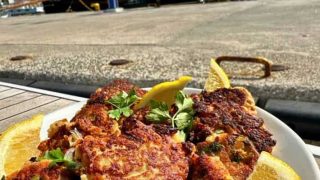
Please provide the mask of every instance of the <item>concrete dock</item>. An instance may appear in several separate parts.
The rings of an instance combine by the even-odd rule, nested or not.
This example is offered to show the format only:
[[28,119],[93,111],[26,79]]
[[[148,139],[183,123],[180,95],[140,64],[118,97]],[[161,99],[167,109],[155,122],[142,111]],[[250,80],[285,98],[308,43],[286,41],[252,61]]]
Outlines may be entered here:
[[[122,13],[85,12],[77,13],[65,13],[45,15],[12,17],[0,20],[0,78],[8,78],[54,82],[70,84],[93,85],[99,86],[116,78],[126,78],[142,86],[151,86],[161,81],[174,79],[182,75],[193,75],[194,81],[188,86],[195,87],[203,87],[209,66],[210,58],[224,55],[237,56],[264,57],[270,60],[275,64],[286,66],[286,70],[272,72],[271,77],[261,79],[235,78],[231,80],[234,86],[247,86],[256,97],[316,102],[320,102],[320,0],[259,0],[257,1],[237,1],[218,3],[175,5],[162,6],[158,8],[141,8],[126,10]],[[126,65],[116,66],[108,65],[114,59],[126,59],[132,61]],[[232,72],[241,69],[242,65],[231,63],[226,63],[225,68]],[[10,61],[10,58],[25,54],[29,59],[18,61]]]

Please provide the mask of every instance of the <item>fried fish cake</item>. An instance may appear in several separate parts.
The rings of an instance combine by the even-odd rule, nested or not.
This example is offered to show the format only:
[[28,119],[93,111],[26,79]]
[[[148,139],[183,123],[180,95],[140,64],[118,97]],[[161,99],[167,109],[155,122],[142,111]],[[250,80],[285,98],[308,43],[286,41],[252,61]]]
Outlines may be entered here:
[[[217,167],[209,163],[215,162],[211,159],[219,156],[219,160],[223,165],[233,179],[246,179],[252,171],[261,151],[266,151],[271,152],[276,142],[272,138],[272,134],[263,128],[263,120],[255,115],[256,113],[253,107],[251,108],[253,101],[251,95],[246,91],[241,88],[229,89],[222,88],[212,92],[204,92],[192,96],[195,103],[194,108],[196,117],[190,135],[190,140],[196,144],[198,154],[202,155],[203,153],[210,157],[204,159],[200,159],[194,162],[203,163],[198,165],[203,167],[208,174],[209,177],[211,171],[216,172]],[[195,171],[201,171],[201,168],[195,168]],[[194,172],[195,174],[200,173]],[[214,176],[219,177],[215,174]]]
[[69,141],[71,133],[71,130],[74,129],[74,125],[76,124],[68,122],[66,119],[62,119],[50,125],[50,127],[48,131],[48,135],[49,139],[43,141],[38,145],[38,149],[43,152],[47,151],[48,150],[55,149],[59,147],[60,149],[65,150],[71,147]]
[[276,141],[272,139],[272,134],[263,128],[263,120],[257,116],[247,111],[247,108],[244,108],[246,100],[247,93],[240,89],[227,89],[223,88],[213,92],[205,92],[205,91],[200,94],[194,96],[195,103],[194,107],[198,121],[195,121],[194,131],[192,133],[192,140],[196,142],[204,140],[208,134],[212,134],[215,130],[220,129],[226,130],[230,133],[235,133],[243,135],[248,137],[253,143],[258,152],[265,151],[271,152],[273,147],[276,143]]
[[94,93],[92,93],[90,98],[85,106],[76,115],[71,121],[76,123],[76,128],[80,131],[87,135],[98,135],[102,136],[107,135],[120,135],[119,126],[125,118],[124,118],[117,122],[113,119],[108,116],[108,111],[113,109],[112,105],[106,102],[108,100],[112,97],[117,95],[123,91],[128,93],[129,91],[134,90],[138,96],[142,96],[145,92],[145,91],[132,84],[127,81],[123,80],[116,80],[102,88],[97,89]]
[[114,96],[123,91],[128,92],[133,89],[137,94],[138,96],[142,96],[145,92],[145,91],[132,84],[127,81],[123,80],[116,80],[102,88],[97,89],[94,93],[91,94],[91,98],[89,99],[87,104],[81,109],[71,121],[71,124],[65,120],[58,121],[51,126],[49,130],[49,139],[44,141],[39,144],[38,149],[42,151],[50,150],[59,147],[63,150],[70,148],[70,138],[71,133],[75,128],[81,132],[82,136],[89,135],[107,136],[120,134],[119,124],[108,116],[108,111],[112,109],[112,106],[105,102],[113,96]]
[[133,121],[127,125],[120,136],[99,138],[91,136],[86,136],[81,144],[76,147],[76,156],[83,164],[85,168],[85,174],[91,179],[173,179],[186,179],[189,171],[189,158],[182,144],[176,143],[167,140],[163,138],[153,130],[151,126],[148,126],[139,121]]
[[119,125],[118,127],[118,122],[109,117],[107,112],[110,108],[103,104],[89,104],[84,107],[76,115],[76,116],[70,121],[75,123],[75,127],[81,132],[85,135],[114,135],[112,134],[118,135],[120,134]]
[[[259,156],[258,152],[256,151],[254,147],[247,138],[241,135],[231,134],[225,133],[222,133],[215,135],[216,137],[209,136],[204,142],[197,143],[197,153],[202,156],[206,155],[210,157],[219,158],[214,161],[206,161],[202,163],[212,163],[219,161],[228,172],[233,179],[242,180],[246,179],[253,169],[253,167]],[[208,164],[204,166],[206,167],[208,171],[217,171],[214,169],[210,169],[210,167],[215,168],[218,167]]]

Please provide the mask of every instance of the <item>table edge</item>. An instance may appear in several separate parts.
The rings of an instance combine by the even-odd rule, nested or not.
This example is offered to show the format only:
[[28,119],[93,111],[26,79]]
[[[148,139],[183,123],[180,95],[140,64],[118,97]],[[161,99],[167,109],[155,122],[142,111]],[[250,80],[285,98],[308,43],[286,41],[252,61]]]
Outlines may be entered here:
[[14,88],[37,93],[42,94],[53,96],[70,100],[77,101],[87,101],[87,98],[80,97],[66,94],[55,92],[47,90],[39,89],[31,87],[24,86],[10,83],[8,83],[0,81],[0,86],[4,86]]

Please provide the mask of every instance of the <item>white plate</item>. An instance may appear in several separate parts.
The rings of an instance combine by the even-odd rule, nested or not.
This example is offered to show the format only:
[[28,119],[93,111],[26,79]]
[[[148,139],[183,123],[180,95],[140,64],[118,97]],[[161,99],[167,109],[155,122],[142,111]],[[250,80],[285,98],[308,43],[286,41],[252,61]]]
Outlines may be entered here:
[[[277,118],[265,111],[257,107],[258,116],[264,119],[265,125],[268,130],[273,134],[274,139],[276,139],[277,143],[273,151],[273,155],[283,160],[292,166],[296,170],[303,180],[320,180],[320,175],[317,163],[311,153],[307,148],[305,144],[301,138],[292,130],[285,124]],[[47,139],[47,130],[54,121],[66,118],[70,120],[81,108],[87,102],[80,102],[73,105],[61,109],[46,115],[41,128],[40,135],[41,140]],[[202,91],[199,89],[189,88],[185,88],[185,93],[198,93]]]

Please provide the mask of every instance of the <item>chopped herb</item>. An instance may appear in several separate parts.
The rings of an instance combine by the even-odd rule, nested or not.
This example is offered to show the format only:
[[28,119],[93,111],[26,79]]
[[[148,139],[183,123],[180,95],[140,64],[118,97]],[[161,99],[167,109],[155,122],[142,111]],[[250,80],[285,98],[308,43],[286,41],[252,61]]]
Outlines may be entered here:
[[205,146],[207,147],[203,147],[202,150],[201,148],[199,152],[202,154],[207,153],[211,153],[211,151],[209,147],[210,146]]
[[119,120],[121,116],[122,115],[126,117],[129,117],[132,113],[133,115],[133,110],[131,109],[130,108],[139,97],[138,97],[133,89],[128,93],[127,93],[123,91],[117,95],[112,97],[107,101],[105,102],[110,104],[115,108],[109,111],[108,110],[109,117]]
[[219,152],[223,147],[223,145],[218,142],[213,142],[213,143],[203,148],[202,148],[200,152],[203,153],[212,153]]
[[242,160],[242,157],[240,156],[241,155],[236,152],[235,151],[232,155],[232,156],[231,160],[238,163]]
[[184,130],[192,125],[192,123],[194,112],[192,108],[193,106],[193,100],[181,91],[179,91],[176,96],[176,98],[175,105],[176,105],[178,109],[176,113],[172,116],[169,113],[169,109],[165,102],[161,102],[151,101],[150,106],[151,106],[151,110],[149,114],[145,117],[150,121],[159,123],[166,120],[170,120],[173,128],[177,128],[179,130]]
[[214,152],[218,152],[222,149],[223,145],[222,145],[218,142],[213,142],[210,147],[211,151]]
[[60,150],[62,149],[58,148],[50,151],[46,151],[43,157],[40,158],[40,160],[46,159],[51,160],[50,165],[49,163],[49,168],[51,168],[57,165],[58,164],[62,164],[68,168],[69,169],[76,169],[79,165],[79,164],[75,162],[71,159],[67,158],[65,158],[64,153]]

